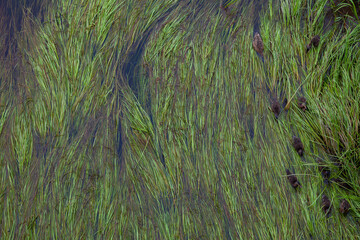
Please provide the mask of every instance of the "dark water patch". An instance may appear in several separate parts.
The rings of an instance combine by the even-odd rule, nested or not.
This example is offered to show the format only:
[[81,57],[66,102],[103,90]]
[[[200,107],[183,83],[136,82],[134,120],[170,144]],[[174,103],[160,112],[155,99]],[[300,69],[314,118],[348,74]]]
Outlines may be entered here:
[[[237,233],[232,215],[230,212],[223,193],[225,191],[222,187],[222,183],[223,179],[221,178],[221,174],[219,168],[222,161],[221,156],[218,149],[217,144],[214,139],[212,144],[213,146],[213,153],[217,174],[218,179],[216,192],[217,200],[218,204],[221,206],[223,218],[224,228],[226,239],[232,239],[232,233]],[[236,238],[239,238],[238,234]]]
[[332,65],[329,65],[329,66],[325,72],[323,77],[323,81],[321,81],[320,92],[322,93],[330,81],[331,78],[330,77],[331,73]]
[[48,156],[48,155],[54,147],[55,141],[55,136],[53,136],[50,132],[50,128],[48,131],[49,133],[44,137],[42,137],[37,134],[35,130],[32,131],[33,141],[33,157],[35,157],[38,159],[43,159],[43,165],[47,164],[46,163],[46,160]]
[[[11,157],[6,154],[5,157],[5,162],[6,160],[8,166],[6,167],[5,167],[8,178],[6,179],[9,179],[9,175],[8,170],[9,169],[13,177],[14,183],[13,181],[13,186],[15,193],[15,200],[12,204],[14,205],[15,209],[15,217],[16,219],[14,224],[15,226],[14,235],[14,239],[19,239],[18,236],[19,233],[20,219],[21,214],[19,210],[20,210],[23,203],[21,196],[21,190],[22,186],[21,185],[20,172],[18,162],[19,164],[18,159],[16,159],[12,161],[9,159],[12,159],[12,155]],[[8,184],[11,186],[11,183]]]
[[[152,32],[156,29],[156,26],[162,23],[166,18],[179,4],[179,2],[171,7],[160,17],[152,24],[147,28],[139,39],[134,42],[130,48],[131,49],[126,57],[125,62],[123,66],[121,71],[123,76],[127,81],[135,95],[139,100],[139,92],[141,87],[140,84],[140,68],[141,68],[140,64],[143,54],[146,45]],[[150,90],[147,90],[147,95],[143,103],[142,102],[144,108],[148,114],[155,131],[155,135],[157,136],[158,130],[154,121],[153,116],[151,109],[151,101]],[[159,157],[162,164],[166,169],[165,160],[161,145],[157,140],[155,144],[157,149],[156,153],[159,153]],[[119,120],[117,139],[118,145],[118,155],[120,158],[121,154],[122,143],[121,136],[121,124]]]
[[83,191],[84,187],[85,181],[87,178],[87,171],[85,167],[82,169],[82,177],[81,188]]
[[235,23],[236,23],[243,12],[244,7],[251,3],[244,0],[240,1],[242,2],[234,3],[234,1],[222,1],[224,2],[220,3],[219,10],[225,17],[227,21],[227,25],[229,26],[229,29],[234,29],[235,27]]
[[[15,227],[13,232],[14,236],[14,239],[21,239],[17,236],[19,235],[20,217],[21,215],[20,210],[23,203],[21,196],[21,192],[22,184],[20,174],[19,162],[8,149],[11,149],[11,143],[10,146],[4,147],[2,150],[5,156],[4,157],[3,162],[6,166],[3,167],[6,173],[6,177],[4,183],[6,183],[11,189],[5,188],[5,192],[0,194],[3,194],[1,203],[4,203],[4,208],[6,203],[5,199],[7,198],[8,193],[10,193],[10,197],[14,194],[14,199],[12,199],[11,204],[14,208],[15,220],[13,223]],[[7,135],[7,139],[10,139],[11,129],[11,124],[8,125],[9,129],[5,132],[9,134]],[[4,230],[0,228],[0,237]],[[1,217],[0,223],[5,224]],[[7,231],[9,232],[12,230],[8,229]],[[13,181],[10,180],[13,179]]]
[[99,223],[99,214],[100,210],[98,206],[97,211],[97,213],[96,218],[93,229],[93,236],[94,240],[98,239],[97,238],[98,229]]
[[[298,54],[297,59],[297,64],[298,74],[299,78],[304,80],[305,78],[306,80],[307,70],[303,70],[302,64],[301,62],[301,58]],[[302,97],[304,94],[304,85],[302,81],[298,84],[300,84],[300,91],[299,91]]]
[[[115,128],[116,135],[115,140],[116,138],[116,146],[117,160],[117,164],[120,169],[119,173],[121,172],[122,164],[123,163],[122,158],[123,157],[122,153],[123,141],[124,143],[122,132],[122,125],[120,119],[118,119],[118,122],[116,126],[114,120],[112,120],[113,126],[111,126]],[[121,176],[121,174],[118,175]]]
[[[270,88],[269,86],[270,84],[268,70],[266,68],[265,62],[263,61],[263,65],[265,73],[265,81],[261,85],[264,96],[265,96],[270,100],[272,100],[273,93],[271,92],[273,92]],[[255,79],[255,77],[253,74],[253,79]],[[264,58],[262,56],[262,61]],[[260,57],[261,57],[261,56],[257,55]]]
[[325,8],[326,10],[326,12],[323,25],[323,32],[329,31],[333,27],[335,23],[335,19],[330,7],[330,6],[327,5]]
[[161,214],[166,213],[174,214],[169,212],[175,208],[172,203],[172,199],[168,193],[169,192],[164,192],[155,198],[153,196],[150,189],[144,184],[145,182],[143,178],[139,176],[138,180],[140,180],[134,184],[136,185],[140,184],[140,191],[136,191],[137,204],[136,209],[138,213],[137,219],[137,224],[142,228],[147,223],[144,223],[144,219],[153,219],[154,215],[154,210]]
[[260,15],[262,8],[262,6],[265,6],[265,8],[267,4],[267,0],[257,0],[253,2],[254,6],[255,10],[254,8],[253,25],[254,23],[253,30],[253,36],[256,32],[260,33],[260,28],[261,24],[260,19]]
[[50,167],[51,166],[49,161],[45,164],[44,169],[45,169],[43,179],[44,179],[43,182],[43,192],[45,192],[46,188],[50,183],[49,177]]
[[82,112],[83,108],[81,103],[77,110],[70,117],[69,125],[68,130],[68,138],[67,140],[69,145],[73,144],[75,140],[78,141],[82,144],[79,145],[80,149],[86,145],[93,145],[95,141],[96,135],[101,125],[101,120],[106,119],[106,115],[105,111],[101,111],[101,110],[96,113],[94,117],[90,116],[83,116]]
[[260,128],[261,132],[261,133],[264,139],[265,138],[266,140],[266,131],[267,133],[266,128],[266,121],[267,123],[266,119],[267,119],[266,117],[267,113],[264,113],[262,117],[261,117],[259,121],[260,121],[260,126],[262,126],[261,130]]
[[247,120],[246,130],[247,136],[250,140],[253,140],[254,136],[254,118],[253,114],[249,114]]
[[359,24],[360,8],[360,1],[352,1],[337,0],[333,1],[328,1],[325,6],[324,10],[325,16],[323,27],[323,32],[329,31],[335,27],[340,33],[345,34],[348,27],[352,28],[357,26]]
[[158,137],[160,135],[159,130],[155,121],[154,121],[152,112],[151,107],[151,96],[150,89],[148,89],[147,92],[147,98],[144,100],[147,101],[145,105],[145,110],[149,116],[150,120],[151,123],[154,129],[155,140],[156,154],[158,154],[158,156],[164,168],[166,168],[165,158],[164,156],[162,147]]
[[157,25],[162,23],[169,14],[177,7],[179,3],[176,3],[171,7],[160,17],[146,29],[142,35],[131,45],[130,50],[126,57],[125,62],[122,68],[122,74],[127,80],[130,87],[136,96],[138,97],[139,91],[139,79],[140,75],[138,74],[139,70],[139,64],[143,54],[145,47],[150,35],[156,27]]
[[237,233],[232,216],[230,213],[229,208],[224,197],[223,192],[224,191],[222,187],[221,180],[222,182],[220,175],[219,177],[220,179],[218,185],[217,194],[217,200],[221,207],[223,212],[224,229],[225,233],[226,239],[232,239],[232,233]]
[[10,52],[8,51],[17,51],[17,42],[15,38],[16,33],[20,32],[22,29],[22,24],[24,20],[24,14],[32,14],[33,17],[37,17],[42,23],[44,20],[44,9],[47,4],[41,1],[33,0],[18,1],[16,0],[6,0],[4,1],[0,1],[0,12],[2,19],[2,23],[4,25],[0,27],[7,30],[1,34],[5,33],[5,44],[1,48],[5,48],[4,57],[8,56]]
[[[41,162],[40,164],[41,160],[40,158],[32,158],[31,161],[31,166],[29,163],[29,168],[25,169],[27,170],[27,176],[24,176],[23,179],[27,179],[24,182],[26,181],[28,186],[27,191],[28,189],[27,195],[23,197],[27,200],[23,202],[21,208],[20,206],[22,221],[27,221],[24,219],[31,219],[28,223],[27,227],[32,229],[30,230],[36,230],[38,226],[37,225],[37,220],[38,216],[36,216],[36,212],[34,213],[35,206],[34,205],[36,202],[36,197],[38,193],[38,187],[40,176]],[[21,234],[19,235],[24,236],[24,234],[25,228],[22,228]]]
[[68,140],[68,144],[70,145],[74,139],[75,139],[78,134],[79,130],[80,122],[81,113],[80,116],[78,115],[71,119],[69,126],[68,133],[69,133]]
[[360,8],[360,2],[359,0],[355,1],[349,0],[336,0],[334,1],[329,1],[326,5],[325,9],[327,12],[326,16],[328,17],[328,23],[331,22],[338,22],[338,27],[342,30],[346,30],[347,27],[355,27],[359,24]]
[[138,65],[141,59],[144,48],[150,35],[153,29],[149,29],[145,31],[144,36],[133,44],[129,53],[125,61],[125,63],[122,72],[123,72],[123,76],[127,79],[128,82],[130,87],[136,96],[138,97],[139,85],[139,74],[135,73],[139,71]]
[[95,125],[95,127],[91,134],[91,141],[90,139],[91,143],[89,144],[94,145],[95,143],[95,138],[98,131],[99,126],[100,122],[97,122]]
[[174,199],[169,193],[166,193],[162,194],[156,199],[158,203],[158,209],[162,209],[164,212],[165,213],[170,213],[171,210],[173,210],[174,204]]

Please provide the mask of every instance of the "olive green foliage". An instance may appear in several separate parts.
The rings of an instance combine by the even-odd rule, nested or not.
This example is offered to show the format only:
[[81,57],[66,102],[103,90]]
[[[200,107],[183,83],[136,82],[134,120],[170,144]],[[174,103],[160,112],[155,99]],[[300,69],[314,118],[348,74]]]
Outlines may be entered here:
[[[359,235],[360,183],[359,120],[360,52],[359,48],[360,30],[356,1],[345,2],[270,0],[264,3],[255,1],[249,4],[238,1],[112,0],[42,1],[36,14],[24,1],[13,13],[22,12],[19,28],[10,28],[8,22],[15,23],[18,15],[0,19],[1,30],[0,45],[2,56],[0,64],[0,238],[9,239],[309,239],[356,239]],[[253,22],[259,16],[260,30],[265,48],[263,61],[252,48]],[[319,159],[331,170],[331,176],[350,184],[351,190],[342,189],[339,183],[324,184],[317,163]],[[300,158],[291,145],[292,135],[300,137],[305,147],[304,157]],[[294,190],[286,179],[286,168],[296,173],[302,188]],[[321,210],[321,197],[325,193],[334,205],[328,218]],[[269,109],[270,103],[277,98],[284,108],[277,120]],[[350,202],[351,210],[346,217],[339,213],[339,201],[344,198]],[[320,44],[306,52],[306,46],[314,35],[320,35]],[[306,96],[308,110],[304,112],[297,107],[297,98]],[[342,18],[338,13],[346,8],[348,15]],[[257,12],[258,4],[263,4],[261,12]]]

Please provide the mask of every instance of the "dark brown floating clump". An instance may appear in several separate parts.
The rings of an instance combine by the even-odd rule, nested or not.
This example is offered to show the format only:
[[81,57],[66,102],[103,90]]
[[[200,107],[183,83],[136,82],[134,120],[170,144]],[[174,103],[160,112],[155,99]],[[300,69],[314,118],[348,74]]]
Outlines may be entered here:
[[307,109],[306,102],[306,98],[304,97],[300,97],[298,100],[298,106],[301,110],[305,112]]
[[303,156],[304,148],[304,146],[300,139],[300,138],[293,136],[293,146],[298,154],[300,155],[298,156]]
[[353,190],[353,188],[347,183],[342,180],[343,179],[337,178],[334,178],[330,179],[331,181],[336,183],[342,188],[348,190]]
[[293,174],[287,169],[286,168],[287,178],[290,183],[292,187],[296,189],[298,187],[300,187],[301,189],[301,185],[298,180],[297,177]]
[[274,114],[277,119],[280,113],[280,102],[279,104],[278,100],[274,100],[271,105],[271,109]]
[[346,199],[342,199],[340,202],[340,210],[339,208],[340,213],[344,214],[345,215],[347,214],[350,208],[350,204],[349,203]]
[[319,167],[318,165],[318,169],[322,176],[324,180],[325,185],[326,184],[329,184],[329,180],[330,176],[331,173],[329,168],[325,166],[323,162],[319,159],[318,161]]
[[318,47],[318,46],[320,42],[320,37],[321,36],[318,35],[314,36],[311,40],[311,42],[307,45],[306,46],[306,52],[308,52],[311,48],[312,46],[317,47]]
[[322,195],[322,204],[321,202],[322,210],[323,210],[325,214],[329,214],[331,210],[331,203],[329,199],[326,195]]
[[318,35],[314,36],[311,40],[312,45],[316,47],[318,47],[318,46],[320,42],[320,37],[321,36]]
[[252,43],[254,48],[256,52],[260,54],[262,57],[263,55],[264,47],[262,39],[259,33],[257,32],[254,34],[254,38]]

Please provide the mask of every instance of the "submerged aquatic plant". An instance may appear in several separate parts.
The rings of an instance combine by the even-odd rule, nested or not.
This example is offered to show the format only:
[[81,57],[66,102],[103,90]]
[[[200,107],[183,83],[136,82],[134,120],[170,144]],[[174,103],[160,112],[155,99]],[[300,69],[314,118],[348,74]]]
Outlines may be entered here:
[[[99,0],[66,0],[45,2],[33,7],[23,7],[24,17],[19,21],[11,17],[10,25],[3,24],[5,14],[1,14],[0,59],[0,171],[0,207],[3,216],[0,220],[0,236],[5,239],[65,239],[72,238],[137,239],[310,239],[315,236],[340,239],[343,235],[355,238],[360,232],[357,223],[359,212],[358,160],[359,72],[359,27],[348,27],[340,32],[335,25],[324,30],[327,1],[317,1],[312,4],[301,1],[222,1],[231,14],[221,14],[219,1]],[[323,156],[332,176],[341,179],[341,183],[333,179],[326,190],[330,197],[351,199],[350,218],[338,218],[339,212],[334,211],[332,219],[318,218],[318,195],[324,188],[313,156]],[[290,99],[283,117],[276,122],[268,108],[273,96]],[[260,31],[266,61],[260,61],[252,46],[253,34]],[[321,44],[307,55],[303,44],[315,33],[321,33]],[[306,104],[312,108],[304,114],[291,104],[295,96],[306,96]],[[281,184],[286,166],[293,166],[297,174],[286,173],[291,186],[302,190],[293,195],[293,189]],[[301,135],[302,144],[293,151],[289,147],[289,135]],[[307,145],[306,159],[295,157]],[[336,166],[328,155],[335,156],[343,167]],[[38,9],[43,17],[37,18],[32,9]],[[329,233],[329,224],[339,227]],[[351,191],[340,187],[345,184],[351,186]],[[21,28],[8,30],[17,23]],[[8,38],[11,51],[7,51]],[[274,113],[281,110],[280,104]]]

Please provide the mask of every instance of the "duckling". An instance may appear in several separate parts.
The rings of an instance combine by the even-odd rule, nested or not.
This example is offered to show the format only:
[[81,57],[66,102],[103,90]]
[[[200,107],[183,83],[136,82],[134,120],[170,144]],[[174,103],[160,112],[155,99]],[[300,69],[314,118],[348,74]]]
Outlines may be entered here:
[[304,113],[307,109],[306,102],[306,98],[304,97],[300,97],[298,100],[298,106]]
[[280,102],[279,104],[278,100],[274,100],[271,105],[271,107],[272,113],[273,111],[276,118],[277,120],[280,113]]
[[318,46],[320,42],[320,36],[319,35],[315,35],[311,40],[312,45],[316,47],[318,47]]
[[304,148],[304,146],[300,139],[301,138],[299,138],[295,136],[293,136],[293,146],[298,154],[300,155],[298,156],[303,156]]
[[344,214],[345,215],[347,214],[350,208],[350,204],[349,203],[346,199],[342,199],[340,202],[340,210],[339,208],[340,213]]
[[289,171],[290,170],[286,169],[287,177],[288,180],[292,186],[292,187],[296,189],[298,187],[300,187],[301,189],[301,185],[298,180],[296,176]]
[[322,194],[322,204],[321,202],[322,210],[323,210],[325,214],[329,214],[331,210],[331,203],[328,197],[324,194],[323,196]]
[[329,184],[329,180],[330,174],[331,173],[329,168],[326,167],[323,162],[319,159],[318,161],[318,165],[319,163],[318,169],[322,176],[324,180],[324,182],[326,185]]
[[252,41],[253,47],[257,53],[261,55],[263,57],[264,46],[263,43],[262,39],[259,33],[257,32],[255,32],[253,42]]

